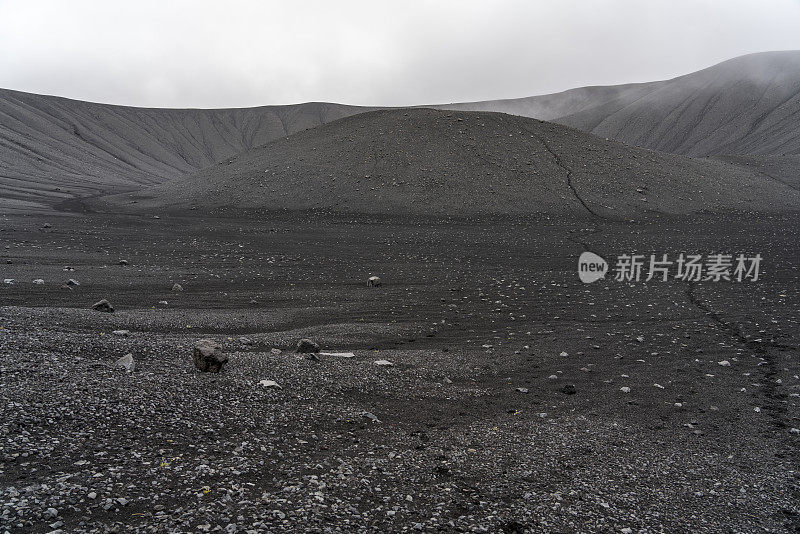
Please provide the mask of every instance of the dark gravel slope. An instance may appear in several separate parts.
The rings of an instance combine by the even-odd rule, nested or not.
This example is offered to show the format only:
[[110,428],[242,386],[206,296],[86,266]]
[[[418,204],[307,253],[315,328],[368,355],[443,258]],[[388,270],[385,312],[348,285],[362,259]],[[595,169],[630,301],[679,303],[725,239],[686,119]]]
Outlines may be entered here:
[[193,208],[222,212],[320,209],[358,213],[449,215],[554,213],[606,218],[629,218],[648,212],[681,213],[704,211],[770,211],[793,210],[800,206],[800,193],[785,184],[720,161],[693,159],[629,147],[555,124],[504,114],[407,109],[364,113],[272,142],[183,179],[137,193],[119,195],[111,199],[113,209],[178,210]]
[[[239,109],[201,110],[150,109],[105,105],[0,89],[0,205],[5,209],[51,206],[63,200],[133,190],[186,175],[283,136],[374,108],[321,103]],[[492,111],[551,120],[632,145],[692,156],[720,155],[781,156],[800,154],[800,130],[797,126],[800,79],[800,51],[762,53],[740,57],[698,72],[667,81],[615,86],[579,88],[556,94],[517,99],[453,104],[431,107],[463,111]],[[796,167],[783,160],[780,173],[792,173]]]
[[138,188],[142,185],[162,182],[197,170],[245,150],[283,136],[367,109],[335,104],[319,103],[239,109],[193,110],[136,108],[92,103],[0,89],[0,205],[7,207],[26,207],[41,204],[49,205],[64,199]]
[[725,154],[782,155],[800,154],[800,131],[798,120],[800,109],[800,51],[755,54],[736,58],[704,70],[668,81],[648,85],[649,91],[644,96],[631,92],[625,104],[603,105],[559,118],[558,122],[626,143],[674,153],[698,156]]
[[665,81],[612,86],[585,87],[554,94],[515,99],[453,104],[444,107],[457,110],[494,111],[553,121],[625,143],[672,153],[696,156],[727,154],[769,155],[779,156],[800,154],[800,129],[797,124],[800,107],[800,50],[760,53],[738,57],[703,70]]

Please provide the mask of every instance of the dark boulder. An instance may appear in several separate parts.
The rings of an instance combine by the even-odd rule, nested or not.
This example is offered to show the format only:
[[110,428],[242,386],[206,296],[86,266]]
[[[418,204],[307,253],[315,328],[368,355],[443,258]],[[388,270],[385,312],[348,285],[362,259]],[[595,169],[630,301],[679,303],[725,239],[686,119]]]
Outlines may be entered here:
[[111,305],[108,300],[104,299],[92,305],[92,309],[103,312],[109,313],[113,313],[115,309]]
[[296,351],[298,353],[320,353],[320,346],[312,340],[308,339],[301,339],[298,343]]
[[212,340],[208,339],[202,339],[197,341],[194,347],[193,354],[194,363],[197,369],[203,372],[208,372],[217,373],[221,371],[223,366],[228,362],[228,357],[224,354],[220,345]]

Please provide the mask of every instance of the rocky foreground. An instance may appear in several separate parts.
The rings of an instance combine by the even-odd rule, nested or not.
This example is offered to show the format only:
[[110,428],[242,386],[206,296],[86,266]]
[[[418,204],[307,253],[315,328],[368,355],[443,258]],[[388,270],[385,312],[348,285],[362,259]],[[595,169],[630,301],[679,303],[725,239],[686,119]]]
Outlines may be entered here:
[[[700,220],[624,226],[515,221],[408,224],[315,218],[313,227],[286,219],[243,225],[239,221],[123,220],[84,216],[49,219],[5,219],[2,279],[0,317],[0,532],[337,532],[364,531],[529,532],[790,531],[800,528],[800,473],[798,467],[800,372],[797,355],[798,293],[793,218],[708,225]],[[574,263],[583,243],[603,252],[746,246],[770,259],[761,284],[618,283],[608,279],[586,287],[577,280]],[[219,372],[200,372],[192,356],[200,338],[227,359]],[[303,337],[315,341],[321,350],[295,351]],[[115,311],[91,309],[104,297]],[[383,284],[367,288],[367,278],[378,273]]]

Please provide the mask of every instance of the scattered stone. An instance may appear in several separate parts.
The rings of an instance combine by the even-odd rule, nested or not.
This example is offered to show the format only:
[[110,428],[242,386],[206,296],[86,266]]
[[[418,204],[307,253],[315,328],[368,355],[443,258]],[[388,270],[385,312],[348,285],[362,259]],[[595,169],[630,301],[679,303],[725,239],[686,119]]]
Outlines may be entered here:
[[172,286],[172,291],[179,291],[177,292],[183,291],[183,287],[180,284],[176,283]]
[[379,287],[383,284],[382,283],[380,278],[376,276],[372,276],[368,278],[367,285],[369,287]]
[[197,369],[203,372],[208,372],[217,373],[221,371],[223,367],[228,361],[227,356],[223,353],[222,348],[219,344],[212,340],[208,339],[202,339],[196,342],[193,352],[193,357],[194,363]]
[[568,395],[572,395],[577,393],[576,385],[572,384],[566,384],[561,390],[561,392]]
[[79,286],[80,284],[77,280],[73,279],[69,279],[66,281],[66,285],[71,286]]
[[366,411],[361,414],[364,418],[368,419],[373,422],[377,423],[381,422],[378,417],[371,413]]
[[320,353],[320,346],[316,343],[310,339],[304,338],[299,341],[296,350],[297,353]]
[[32,281],[33,284],[38,285],[42,285],[46,282],[42,279],[36,279]]
[[122,259],[120,259],[118,263],[122,266],[127,266],[129,264],[128,260]]
[[162,300],[157,303],[160,305],[168,305],[168,302],[164,300]]
[[127,373],[132,373],[135,369],[135,362],[133,358],[133,355],[129,353],[125,355],[116,361],[114,365],[117,367],[121,367],[125,369]]
[[251,346],[254,344],[253,340],[245,336],[241,336],[239,339],[242,344],[247,346]]
[[344,358],[354,358],[355,354],[351,352],[320,352],[319,354],[323,356],[328,356]]
[[50,223],[46,222],[43,224],[43,228],[52,228],[52,225]]
[[522,387],[518,387],[517,386],[516,391],[521,393],[526,394],[530,391],[528,390],[530,389]]
[[630,387],[624,386],[620,388],[620,390],[621,392],[626,394],[630,393],[631,390]]
[[730,366],[730,362],[726,360],[723,360],[718,362],[719,365],[724,367],[729,366]]
[[123,337],[127,337],[130,335],[130,331],[126,330],[114,330],[113,332],[112,330],[112,335]]
[[379,366],[385,366],[390,367],[394,365],[393,363],[387,360],[382,359],[381,360],[377,360],[373,363]]
[[16,283],[16,281],[15,279],[7,278],[9,279],[4,279],[3,281],[5,284],[12,285]]
[[270,350],[271,354],[275,355],[279,355],[283,352],[279,349],[277,348],[273,348]]
[[103,312],[108,313],[114,313],[114,308],[110,304],[108,300],[104,299],[99,301],[92,305],[92,309]]
[[273,388],[282,389],[282,387],[276,382],[272,380],[265,379],[258,382],[260,383],[258,384],[265,388]]
[[561,357],[567,357],[568,355],[569,354],[565,351],[562,351],[560,354]]

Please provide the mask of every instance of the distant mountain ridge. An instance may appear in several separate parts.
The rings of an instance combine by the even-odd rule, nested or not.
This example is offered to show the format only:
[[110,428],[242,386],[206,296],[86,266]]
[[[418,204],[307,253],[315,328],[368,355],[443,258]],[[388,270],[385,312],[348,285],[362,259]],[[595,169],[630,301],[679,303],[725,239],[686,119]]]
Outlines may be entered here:
[[554,94],[517,99],[446,105],[448,109],[495,111],[553,121],[634,146],[691,156],[734,155],[770,155],[777,156],[800,155],[800,50],[751,54],[735,58],[696,72],[665,81],[613,86],[585,87]]
[[90,196],[124,190],[129,190],[179,177],[280,137],[369,109],[335,104],[321,103],[237,109],[193,110],[139,108],[99,104],[0,89],[0,205],[23,207],[54,203],[66,198]]
[[[320,103],[235,109],[193,110],[138,108],[91,103],[0,89],[0,209],[50,206],[63,200],[134,190],[185,176],[253,148],[294,133],[377,108]],[[671,80],[614,86],[585,87],[554,94],[517,99],[428,106],[453,111],[493,111],[552,121],[630,145],[689,156],[730,156],[726,160],[744,164],[780,181],[798,187],[795,170],[800,159],[800,51],[758,53],[744,56]]]

